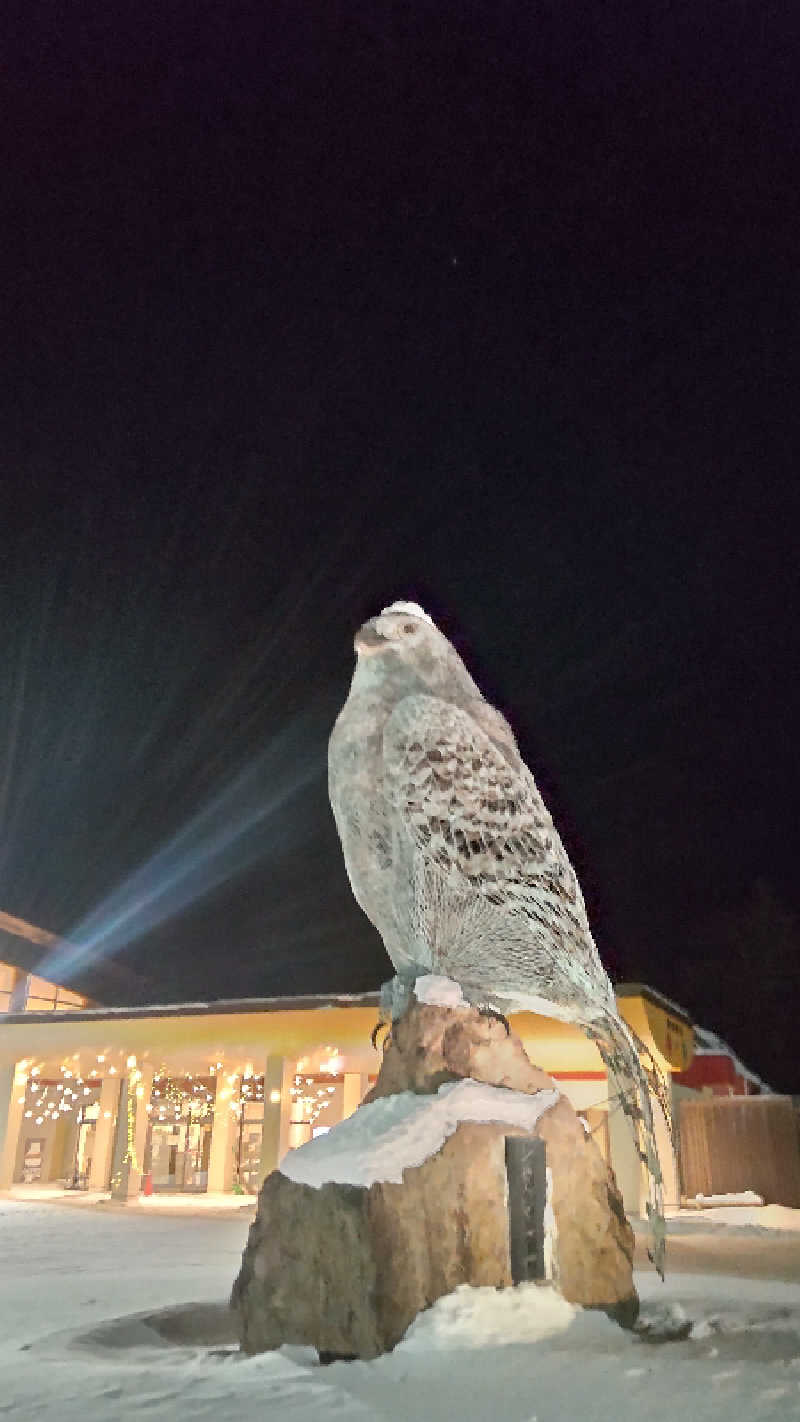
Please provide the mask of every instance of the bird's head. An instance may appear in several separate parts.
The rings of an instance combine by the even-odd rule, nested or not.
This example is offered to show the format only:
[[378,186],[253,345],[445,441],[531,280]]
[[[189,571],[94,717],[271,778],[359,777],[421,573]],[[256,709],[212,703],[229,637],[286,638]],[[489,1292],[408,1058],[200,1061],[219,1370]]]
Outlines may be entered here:
[[358,669],[369,675],[370,681],[375,677],[397,684],[397,690],[407,695],[413,690],[439,695],[454,694],[458,689],[473,695],[479,695],[458,654],[427,613],[418,604],[398,600],[364,624],[355,635],[354,644],[358,660]]
[[447,643],[427,613],[416,603],[397,601],[364,624],[355,635],[354,644],[358,657],[369,657],[392,652],[399,656],[416,654],[428,643],[434,645],[438,642],[444,647]]

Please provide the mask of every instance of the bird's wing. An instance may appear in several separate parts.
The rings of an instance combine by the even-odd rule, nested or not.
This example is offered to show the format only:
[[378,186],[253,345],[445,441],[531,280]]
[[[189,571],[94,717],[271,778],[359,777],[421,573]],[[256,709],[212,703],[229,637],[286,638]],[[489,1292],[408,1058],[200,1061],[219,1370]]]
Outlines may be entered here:
[[384,788],[402,826],[425,863],[462,886],[467,885],[506,911],[572,937],[587,935],[592,957],[596,957],[576,876],[529,770],[521,763],[515,768],[471,715],[460,708],[435,696],[418,695],[404,698],[395,709],[384,731]]
[[476,698],[467,703],[465,709],[467,713],[487,735],[492,743],[498,748],[506,761],[516,770],[520,769],[521,761],[516,741],[511,727],[503,715],[498,710],[482,699]]

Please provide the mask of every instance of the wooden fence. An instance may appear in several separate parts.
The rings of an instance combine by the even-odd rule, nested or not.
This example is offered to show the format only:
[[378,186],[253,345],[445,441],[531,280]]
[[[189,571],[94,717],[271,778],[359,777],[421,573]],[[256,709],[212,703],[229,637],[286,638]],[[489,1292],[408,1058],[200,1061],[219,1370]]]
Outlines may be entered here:
[[755,1190],[767,1202],[800,1208],[800,1138],[797,1115],[790,1096],[756,1096],[706,1097],[680,1101],[680,1133],[682,1194],[687,1197]]

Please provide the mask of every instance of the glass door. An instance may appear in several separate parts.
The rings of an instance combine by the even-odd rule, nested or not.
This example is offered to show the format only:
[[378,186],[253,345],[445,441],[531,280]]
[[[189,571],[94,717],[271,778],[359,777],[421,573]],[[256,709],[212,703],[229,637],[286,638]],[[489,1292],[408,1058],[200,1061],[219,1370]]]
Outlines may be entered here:
[[211,1123],[193,1121],[187,1117],[174,1122],[153,1122],[150,1128],[149,1158],[153,1190],[203,1191],[207,1190],[211,1135]]

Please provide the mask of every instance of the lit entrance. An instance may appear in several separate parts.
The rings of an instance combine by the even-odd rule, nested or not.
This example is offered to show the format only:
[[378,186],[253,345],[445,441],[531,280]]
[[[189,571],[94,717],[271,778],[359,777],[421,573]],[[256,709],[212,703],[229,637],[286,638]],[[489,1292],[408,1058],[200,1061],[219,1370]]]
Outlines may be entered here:
[[264,1112],[263,1099],[257,1101],[245,1102],[240,1109],[238,1131],[235,1172],[236,1181],[246,1193],[257,1195],[261,1180],[260,1170]]
[[90,1174],[96,1135],[96,1124],[99,1114],[99,1103],[95,1102],[90,1105],[79,1109],[77,1119],[77,1135],[74,1160],[74,1166],[70,1183],[76,1188],[87,1188]]
[[148,1180],[154,1191],[200,1192],[207,1190],[216,1082],[213,1077],[188,1077],[171,1078],[163,1071],[155,1075],[151,1101],[148,1107],[150,1118],[143,1163],[143,1179]]
[[151,1175],[153,1190],[206,1191],[208,1183],[208,1171],[211,1143],[211,1123],[182,1119],[175,1122],[155,1122],[150,1127],[148,1147],[145,1154],[145,1175]]

